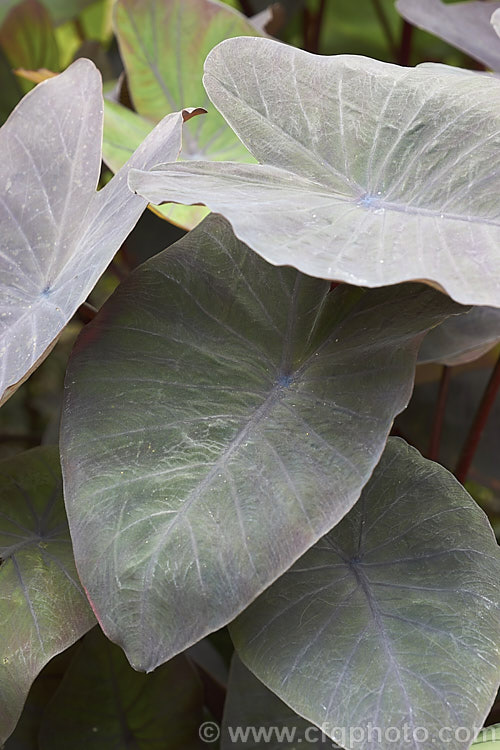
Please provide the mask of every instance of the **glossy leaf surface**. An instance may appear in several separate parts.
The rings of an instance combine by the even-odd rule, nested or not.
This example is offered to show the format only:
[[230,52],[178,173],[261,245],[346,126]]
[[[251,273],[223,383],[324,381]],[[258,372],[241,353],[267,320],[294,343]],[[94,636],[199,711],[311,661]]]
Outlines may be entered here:
[[260,163],[256,165],[196,162],[162,165],[147,173],[130,172],[130,186],[155,204],[164,201],[202,203],[229,219],[237,236],[274,265],[292,265],[309,275],[373,287],[420,279],[440,287],[461,303],[500,306],[500,212],[496,196],[500,178],[495,166],[500,142],[500,80],[434,64],[408,69],[356,56],[318,57],[267,39],[244,38],[225,41],[210,53],[205,66],[205,86],[211,99]]
[[[485,515],[455,478],[439,465],[426,460],[402,440],[391,438],[382,458],[361,497],[349,514],[236,620],[230,630],[241,657],[260,679],[294,710],[317,725],[329,727],[330,736],[352,750],[393,748],[395,733],[400,732],[398,747],[412,750],[445,745],[440,729],[450,727],[452,750],[470,747],[473,729],[483,723],[498,689],[500,669],[499,639],[500,635],[500,552]],[[381,729],[368,742],[369,726]],[[453,734],[460,727],[470,730],[466,739],[465,732]],[[360,728],[356,735],[348,733],[351,727]]]
[[102,120],[103,99],[100,74],[89,60],[80,59],[60,75],[40,84],[22,100],[0,131],[0,225],[2,236],[0,261],[0,403],[7,398],[47,354],[64,326],[87,296],[146,207],[146,201],[129,193],[126,174],[131,166],[150,166],[166,156],[174,161],[180,149],[182,120],[181,112],[171,115],[159,124],[121,171],[100,191],[96,192],[101,164]]
[[77,576],[62,498],[62,487],[57,449],[50,447],[40,447],[0,462],[0,742],[4,741],[14,729],[33,680],[51,658],[68,647],[94,625],[95,620]]
[[66,502],[79,570],[106,634],[124,647],[134,667],[149,670],[228,622],[351,508],[378,461],[394,416],[405,407],[411,391],[416,354],[422,331],[457,309],[449,299],[421,284],[371,292],[346,287],[330,292],[330,283],[300,275],[293,269],[274,269],[235,238],[227,222],[216,215],[132,274],[84,331],[75,348],[68,369],[61,442]]

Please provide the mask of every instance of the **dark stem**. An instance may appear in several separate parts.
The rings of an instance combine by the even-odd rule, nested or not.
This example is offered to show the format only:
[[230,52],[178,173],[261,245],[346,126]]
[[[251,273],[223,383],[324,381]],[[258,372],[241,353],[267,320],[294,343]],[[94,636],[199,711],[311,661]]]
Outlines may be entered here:
[[116,259],[113,259],[108,267],[108,269],[118,280],[120,282],[124,281],[128,275],[128,271],[124,270]]
[[85,30],[81,21],[79,18],[76,18],[73,24],[80,41],[80,42],[84,42],[86,37],[85,32]]
[[406,21],[404,21],[402,29],[401,44],[398,59],[399,64],[403,66],[410,66],[412,42],[414,27]]
[[40,437],[36,435],[24,434],[18,434],[0,433],[0,443],[16,442],[20,442],[25,443],[31,445],[38,445],[40,441]]
[[413,445],[412,440],[403,432],[397,427],[393,426],[390,432],[390,436],[397,437],[402,439],[410,445]]
[[434,419],[430,442],[428,452],[428,458],[434,461],[439,461],[441,439],[442,431],[446,409],[447,400],[451,375],[451,368],[447,366],[443,366],[442,374],[439,387],[439,392],[435,410]]
[[466,481],[474,457],[489,416],[495,402],[498,391],[500,387],[500,357],[499,357],[487,385],[477,412],[462,451],[455,473],[458,480],[463,483]]
[[250,16],[254,15],[254,11],[249,1],[247,0],[240,0],[240,4],[243,12],[247,17],[252,17]]
[[304,48],[308,51],[315,54],[319,54],[319,43],[323,17],[326,5],[326,0],[320,0],[318,10],[314,13],[306,9],[304,11]]
[[77,310],[77,314],[79,318],[85,325],[94,319],[98,311],[94,306],[87,302],[83,302]]
[[393,35],[391,27],[384,10],[380,0],[372,0],[373,6],[378,19],[382,27],[386,37],[389,48],[394,60],[398,60],[398,50],[396,42]]
[[224,708],[226,697],[226,688],[212,675],[199,664],[193,660],[192,662],[201,680],[204,690],[205,704],[218,724],[222,723]]

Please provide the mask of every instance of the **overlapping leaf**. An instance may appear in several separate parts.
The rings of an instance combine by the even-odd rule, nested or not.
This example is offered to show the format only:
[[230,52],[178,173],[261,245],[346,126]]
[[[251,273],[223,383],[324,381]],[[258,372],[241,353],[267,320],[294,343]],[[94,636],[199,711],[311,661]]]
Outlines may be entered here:
[[314,750],[319,746],[329,750],[338,747],[321,734],[320,730],[296,714],[249,671],[235,654],[232,660],[221,735],[221,750],[237,750],[243,748],[251,749],[266,748],[270,750],[284,750],[299,747],[304,750]]
[[14,731],[3,746],[1,750],[39,750],[38,737],[40,727],[46,707],[59,685],[78,647],[78,642],[55,657],[47,664],[32,684],[21,715]]
[[165,157],[175,160],[180,149],[183,114],[171,114],[159,124],[120,172],[104,189],[96,192],[101,163],[102,123],[102,91],[100,74],[89,60],[78,60],[62,74],[39,85],[23,99],[0,131],[0,225],[2,240],[0,251],[0,401],[5,400],[47,354],[62,329],[88,294],[146,207],[146,201],[131,194],[127,187],[127,173],[131,166],[150,166]]
[[50,447],[42,447],[0,462],[0,742],[4,741],[15,727],[32,682],[43,667],[52,657],[65,649],[96,623],[76,573],[62,497],[62,488],[57,449]]
[[443,289],[459,302],[500,306],[500,211],[496,195],[500,186],[500,175],[495,167],[500,146],[500,80],[434,65],[408,69],[356,56],[319,57],[266,39],[231,39],[217,46],[207,58],[204,82],[210,98],[261,164],[257,165],[194,162],[163,165],[150,172],[131,172],[129,185],[152,202],[173,201],[204,204],[229,218],[237,236],[274,265],[289,264],[310,275],[374,287],[409,280],[424,280]]
[[[230,37],[259,34],[258,30],[240,13],[215,0],[117,0],[114,13],[115,30],[126,71],[130,95],[137,113],[135,117],[136,128],[131,128],[131,114],[124,106],[106,104],[105,132],[103,154],[107,164],[116,172],[139,144],[141,136],[146,133],[167,113],[187,106],[210,107],[210,117],[201,118],[185,128],[181,159],[232,159],[239,162],[252,161],[252,157],[221,116],[210,103],[202,84],[203,64],[208,53],[219,42]],[[161,215],[188,230],[198,224],[208,211],[201,207],[169,206],[161,209]]]
[[124,282],[77,342],[68,369],[61,441],[66,502],[78,568],[105,632],[124,647],[135,668],[150,669],[229,621],[353,506],[380,456],[394,416],[406,405],[411,391],[416,354],[421,332],[458,308],[449,299],[423,285],[368,292],[346,287],[330,292],[330,283],[300,275],[293,269],[274,269],[236,239],[222,217],[210,217],[175,245],[146,263]]
[[84,640],[64,676],[60,685],[45,711],[39,735],[39,750],[107,750],[111,748],[137,750],[199,750],[203,747],[198,732],[202,719],[203,693],[201,684],[193,667],[185,656],[178,656],[151,675],[140,674],[132,670],[122,651],[107,640],[96,627]]
[[[498,689],[500,669],[500,553],[487,518],[456,479],[439,465],[423,459],[417,451],[398,439],[391,440],[360,500],[342,522],[321,540],[236,620],[230,628],[241,658],[261,680],[298,713],[326,730],[328,734],[349,750],[390,750],[399,735],[398,747],[413,750],[433,747],[468,748],[487,714]],[[439,734],[444,727],[450,728],[447,735]],[[370,725],[380,734],[369,734]]]
[[438,36],[495,71],[500,71],[500,43],[491,24],[492,14],[500,7],[500,3],[496,0],[466,0],[462,2],[447,4],[441,0],[397,0],[396,7],[400,14],[407,20],[414,25]]
[[432,330],[425,338],[419,353],[418,363],[428,363],[435,362],[450,366],[464,364],[480,357],[496,345],[500,340],[500,309],[488,307],[473,307],[470,311],[460,316],[454,316]]

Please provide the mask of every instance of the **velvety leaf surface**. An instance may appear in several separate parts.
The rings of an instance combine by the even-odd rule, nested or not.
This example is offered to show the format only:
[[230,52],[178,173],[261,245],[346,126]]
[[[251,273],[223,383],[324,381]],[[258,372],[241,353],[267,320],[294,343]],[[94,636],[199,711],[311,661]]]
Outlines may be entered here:
[[195,670],[184,656],[178,656],[150,675],[135,672],[130,666],[120,648],[110,643],[96,627],[84,640],[45,712],[39,735],[39,750],[123,750],[200,750],[203,746],[198,735],[198,729],[202,721],[203,691]]
[[[46,8],[36,0],[25,0],[11,10],[11,11],[0,28],[0,43],[12,68],[23,68],[29,70],[36,70],[43,68],[55,71],[59,70],[59,53],[50,15]],[[32,88],[32,84],[26,80],[22,80],[21,85],[25,92]]]
[[451,4],[447,4],[440,0],[397,0],[396,8],[403,17],[412,24],[437,36],[481,62],[487,67],[500,72],[500,43],[491,25],[491,19],[493,12],[500,8],[500,3],[496,0],[468,0]]
[[473,307],[470,311],[460,316],[454,316],[435,328],[427,334],[420,350],[418,360],[421,364],[434,362],[452,366],[466,363],[478,358],[495,346],[500,340],[500,309],[488,307]]
[[394,416],[405,407],[411,391],[417,349],[421,332],[458,308],[449,299],[421,284],[371,292],[346,287],[330,292],[330,283],[300,275],[293,269],[274,269],[235,238],[226,220],[211,215],[194,231],[137,270],[123,283],[78,340],[68,367],[61,439],[66,500],[78,568],[105,632],[124,647],[133,666],[147,671],[229,621],[351,508],[379,459]]
[[[327,731],[341,746],[357,750],[394,748],[394,730],[401,733],[397,747],[418,750],[447,745],[452,750],[469,747],[473,737],[455,736],[445,745],[438,734],[442,727],[481,727],[497,692],[500,670],[500,553],[486,516],[454,477],[439,465],[426,460],[402,440],[391,438],[380,462],[359,501],[340,524],[315,545],[296,564],[237,619],[230,629],[241,658],[262,681],[301,715]],[[381,737],[368,738],[368,726],[381,728]],[[350,727],[365,729],[364,736],[349,736]],[[428,732],[424,741],[422,727]]]
[[4,741],[14,729],[33,680],[51,658],[65,649],[96,623],[76,573],[62,497],[62,488],[57,449],[52,447],[41,447],[0,462],[0,742]]
[[172,114],[160,123],[118,174],[100,191],[96,192],[101,163],[102,115],[103,100],[100,74],[89,60],[80,59],[60,75],[40,84],[22,100],[0,131],[0,225],[2,237],[0,258],[0,402],[9,396],[46,355],[64,326],[87,296],[146,207],[146,200],[131,194],[127,187],[127,173],[131,166],[150,166],[165,156],[174,161],[180,149],[182,113]]
[[290,264],[311,275],[372,287],[410,280],[423,280],[441,287],[459,302],[500,306],[500,210],[495,196],[500,178],[495,168],[500,141],[500,80],[438,65],[407,69],[357,56],[318,57],[267,39],[246,38],[224,41],[211,52],[206,62],[204,80],[208,95],[260,163],[256,165],[196,162],[162,165],[149,173],[130,172],[130,187],[155,203],[174,200],[185,203],[201,202],[230,219],[237,236],[274,265]]
[[[117,0],[114,13],[115,30],[126,71],[130,93],[134,106],[142,121],[141,130],[149,128],[169,112],[192,106],[210,108],[210,114],[190,124],[184,129],[181,159],[230,159],[240,162],[253,161],[249,153],[222,117],[211,104],[202,85],[203,64],[208,53],[220,41],[234,36],[257,35],[258,31],[245,16],[222,3],[211,0]],[[114,108],[112,141],[120,146],[120,151],[107,149],[107,134],[104,143],[104,159],[114,171],[123,164],[128,152],[136,148],[137,142],[128,126],[130,120],[122,108]],[[206,209],[171,205],[161,209],[161,214],[170,221],[187,229],[194,227],[208,213]]]
[[[265,748],[269,750],[294,750],[299,746],[305,750],[317,750],[318,746],[329,749],[339,747],[322,735],[320,730],[295,713],[250,672],[235,654],[232,660],[221,734],[221,750],[244,748],[252,749]],[[255,729],[255,733],[251,731],[244,735],[247,730]]]

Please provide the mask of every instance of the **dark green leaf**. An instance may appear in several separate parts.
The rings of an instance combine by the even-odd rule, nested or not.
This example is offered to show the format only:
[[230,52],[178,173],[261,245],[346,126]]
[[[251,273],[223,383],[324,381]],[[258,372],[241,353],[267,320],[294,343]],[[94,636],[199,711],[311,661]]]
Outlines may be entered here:
[[[500,669],[500,553],[487,518],[456,479],[439,465],[424,459],[402,440],[392,439],[358,503],[338,526],[324,537],[234,622],[231,632],[241,658],[261,680],[291,707],[350,750],[391,750],[399,731],[398,747],[410,750],[447,746],[439,732],[445,726],[452,730],[452,749],[467,748],[487,714],[498,689]],[[370,725],[382,733],[368,741]]]
[[394,416],[405,407],[411,392],[416,354],[422,332],[458,308],[449,299],[422,284],[369,292],[342,286],[330,293],[330,283],[271,266],[237,240],[225,220],[214,216],[133,273],[84,331],[75,348],[68,369],[61,442],[67,507],[79,570],[106,633],[124,647],[134,667],[149,670],[232,619],[353,506],[380,457]]
[[322,735],[319,728],[312,725],[296,714],[249,671],[235,654],[232,661],[221,735],[221,750],[238,750],[239,748],[277,750],[294,750],[300,745],[301,750],[317,750],[318,746],[324,750],[338,747]]
[[195,671],[184,656],[178,656],[149,676],[133,671],[120,648],[110,643],[97,628],[87,635],[45,712],[39,736],[39,750],[175,750],[201,750],[203,746],[197,733],[202,720],[203,692]]
[[41,447],[0,462],[0,742],[6,739],[15,727],[32,682],[47,662],[82,636],[96,622],[77,576],[62,498],[62,489],[57,448]]

